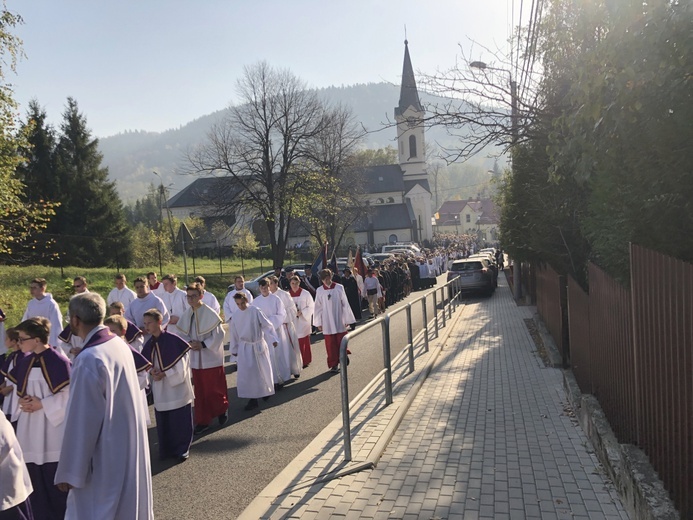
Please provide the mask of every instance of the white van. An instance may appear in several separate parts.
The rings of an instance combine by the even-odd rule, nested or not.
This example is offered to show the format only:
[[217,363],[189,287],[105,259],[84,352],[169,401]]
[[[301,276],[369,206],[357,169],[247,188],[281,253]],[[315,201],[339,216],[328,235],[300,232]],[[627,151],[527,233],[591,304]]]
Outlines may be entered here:
[[416,245],[412,244],[389,244],[383,246],[381,253],[389,253],[395,250],[408,250],[412,252],[412,253],[416,255],[420,254],[420,249]]

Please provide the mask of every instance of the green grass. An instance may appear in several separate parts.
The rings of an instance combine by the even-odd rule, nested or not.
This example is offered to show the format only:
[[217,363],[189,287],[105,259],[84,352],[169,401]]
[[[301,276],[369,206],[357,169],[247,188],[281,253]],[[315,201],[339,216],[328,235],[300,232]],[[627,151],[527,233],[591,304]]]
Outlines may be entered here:
[[[118,272],[113,268],[92,268],[64,267],[61,273],[60,267],[32,266],[0,266],[0,306],[7,315],[6,326],[12,326],[18,324],[30,299],[29,284],[33,278],[45,278],[48,284],[47,289],[58,303],[65,315],[69,299],[72,295],[72,281],[75,276],[85,276],[88,282],[89,290],[100,293],[105,299],[113,286],[114,275]],[[243,260],[243,270],[240,259],[232,258],[222,259],[221,273],[219,260],[196,259],[194,272],[191,258],[187,262],[189,282],[197,275],[205,276],[208,289],[222,302],[226,294],[226,289],[233,281],[233,277],[244,272],[246,279],[252,278],[271,268],[271,260],[260,260]],[[174,262],[163,266],[163,273],[158,265],[140,269],[125,269],[121,271],[127,276],[128,286],[132,289],[134,279],[151,271],[157,272],[160,280],[163,274],[172,273],[177,275],[181,287],[185,285],[184,265],[182,257],[178,257]]]

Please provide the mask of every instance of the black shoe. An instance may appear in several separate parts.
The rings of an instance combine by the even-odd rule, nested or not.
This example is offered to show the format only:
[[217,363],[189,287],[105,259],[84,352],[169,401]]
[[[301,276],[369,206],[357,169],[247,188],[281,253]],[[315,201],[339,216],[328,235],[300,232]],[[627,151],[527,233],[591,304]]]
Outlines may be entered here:
[[340,371],[338,366],[334,366],[329,369],[329,372],[334,373],[339,373],[339,371]]
[[347,355],[347,365],[348,367],[350,363],[350,359]]
[[309,364],[304,364],[302,368],[305,369],[309,367]]
[[249,411],[258,408],[259,406],[257,399],[250,399],[247,404],[244,408],[244,410]]
[[293,374],[294,379],[298,379],[300,378],[300,374]]
[[194,429],[194,435],[200,435],[210,429],[210,425],[197,425]]
[[228,411],[227,411],[217,417],[219,426],[223,426],[228,420]]
[[187,461],[189,457],[189,451],[185,452],[185,453],[178,456],[177,457],[178,462],[182,463],[183,462]]
[[275,392],[279,392],[279,391],[283,390],[284,386],[284,384],[274,384],[274,386]]

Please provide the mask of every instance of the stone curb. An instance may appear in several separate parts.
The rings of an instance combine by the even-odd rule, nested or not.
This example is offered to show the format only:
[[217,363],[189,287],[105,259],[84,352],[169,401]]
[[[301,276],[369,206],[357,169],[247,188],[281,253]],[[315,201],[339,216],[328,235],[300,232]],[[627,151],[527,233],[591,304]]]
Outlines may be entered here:
[[634,520],[680,520],[680,516],[662,482],[643,451],[633,445],[619,443],[597,399],[590,394],[582,394],[571,369],[562,369],[562,358],[552,338],[538,314],[534,312],[534,321],[554,367],[561,368],[566,396],[581,427],[591,442],[596,454],[616,488],[626,509]]

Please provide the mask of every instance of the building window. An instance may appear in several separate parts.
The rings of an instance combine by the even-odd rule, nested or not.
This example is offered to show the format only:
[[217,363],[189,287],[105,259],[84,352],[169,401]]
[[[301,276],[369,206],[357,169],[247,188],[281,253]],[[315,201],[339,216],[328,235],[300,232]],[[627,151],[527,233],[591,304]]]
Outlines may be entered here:
[[383,198],[379,198],[376,200],[376,204],[382,204],[384,203],[384,199]]
[[387,203],[393,203],[395,202],[393,197],[388,197],[386,200]]
[[471,215],[466,213],[465,218],[466,223],[470,223],[471,221]]
[[391,244],[395,244],[397,241],[397,235],[395,234],[391,234],[388,239],[388,242]]
[[412,158],[417,157],[416,138],[414,135],[410,135],[412,136],[409,136],[409,144],[410,158]]

